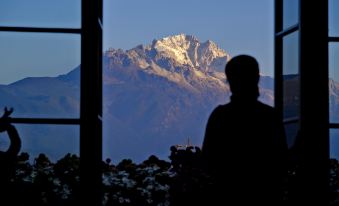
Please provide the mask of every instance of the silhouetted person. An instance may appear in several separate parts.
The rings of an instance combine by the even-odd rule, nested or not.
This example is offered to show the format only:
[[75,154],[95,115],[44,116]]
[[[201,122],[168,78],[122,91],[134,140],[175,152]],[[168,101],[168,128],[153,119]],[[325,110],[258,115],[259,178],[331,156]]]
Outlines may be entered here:
[[258,101],[259,93],[258,83],[260,78],[259,73],[259,67],[257,62],[253,57],[245,55],[241,55],[233,58],[226,64],[225,70],[232,94],[230,103],[216,107],[210,116],[207,125],[202,150],[203,159],[206,167],[209,173],[214,179],[212,187],[207,192],[208,202],[214,202],[220,205],[280,205],[282,195],[282,181],[286,174],[287,146],[285,135],[282,123],[277,117],[275,109]]
[[7,151],[0,151],[0,205],[13,205],[12,201],[15,197],[13,188],[11,187],[10,180],[15,174],[15,168],[17,160],[17,156],[21,148],[21,141],[19,136],[15,127],[9,123],[9,119],[8,119],[10,115],[13,111],[13,109],[8,110],[5,107],[4,115],[0,119],[0,132],[7,132],[10,140],[10,145]]

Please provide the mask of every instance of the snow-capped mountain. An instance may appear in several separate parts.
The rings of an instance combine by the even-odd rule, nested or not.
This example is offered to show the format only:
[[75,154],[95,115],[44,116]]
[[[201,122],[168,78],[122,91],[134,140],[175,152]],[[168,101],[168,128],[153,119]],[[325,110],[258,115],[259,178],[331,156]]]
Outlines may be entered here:
[[[158,40],[154,40],[151,44],[145,46],[141,45],[126,51],[119,49],[110,49],[104,53],[104,65],[105,69],[104,82],[108,84],[113,81],[115,76],[121,68],[123,73],[129,72],[128,78],[134,77],[137,82],[137,72],[140,75],[150,75],[165,79],[170,82],[175,83],[188,90],[200,94],[206,92],[210,93],[212,88],[217,91],[223,91],[224,95],[229,95],[229,90],[224,73],[224,68],[227,61],[231,58],[230,55],[220,48],[213,42],[209,40],[201,44],[195,36],[181,34],[167,37]],[[265,102],[272,104],[273,100],[270,92],[264,89],[271,89],[273,82],[264,78],[262,84],[263,90],[262,95]],[[135,76],[131,75],[132,72]]]
[[159,40],[155,40],[149,45],[145,46],[141,45],[126,51],[111,49],[105,53],[105,58],[108,58],[108,64],[104,65],[109,67],[108,70],[114,69],[117,67],[121,67],[125,68],[136,67],[138,71],[151,75],[153,75],[167,79],[168,81],[180,84],[191,90],[200,90],[200,87],[216,87],[226,89],[225,84],[225,78],[222,72],[224,66],[231,56],[221,49],[212,41],[207,41],[201,44],[196,37],[188,35],[179,35],[168,37]]
[[201,44],[196,37],[189,35],[181,34],[174,36],[166,37],[162,39],[153,41],[152,44],[146,47],[147,50],[151,50],[154,49],[161,56],[165,58],[174,59],[180,65],[188,65],[193,68],[204,71],[213,71],[213,67],[219,69],[223,67],[224,63],[230,59],[230,55],[223,50],[218,47],[215,43],[211,41],[207,41]]
[[[110,49],[103,54],[103,85],[104,99],[103,103],[104,115],[104,157],[109,157],[116,161],[126,158],[131,158],[139,162],[152,154],[165,158],[169,155],[169,146],[177,144],[184,144],[189,137],[193,145],[201,145],[207,119],[213,108],[228,101],[230,93],[223,70],[226,63],[231,57],[228,53],[221,49],[212,41],[201,42],[194,36],[181,34],[152,41],[149,45],[140,45],[126,51],[119,49]],[[69,117],[73,118],[79,117],[79,101],[80,65],[69,73],[55,77],[27,78],[9,85],[0,85],[0,107],[11,106],[15,108],[14,116],[21,117]],[[59,158],[67,152],[78,152],[79,131],[77,127],[69,126],[43,126],[39,125],[27,126],[16,125],[23,139],[23,151],[27,151],[35,155],[41,151],[55,159]],[[266,103],[273,104],[273,78],[262,75],[260,84],[261,100]],[[339,94],[339,87],[337,83],[333,83],[334,94]],[[333,96],[338,103],[338,96]],[[333,108],[339,108],[336,104]]]

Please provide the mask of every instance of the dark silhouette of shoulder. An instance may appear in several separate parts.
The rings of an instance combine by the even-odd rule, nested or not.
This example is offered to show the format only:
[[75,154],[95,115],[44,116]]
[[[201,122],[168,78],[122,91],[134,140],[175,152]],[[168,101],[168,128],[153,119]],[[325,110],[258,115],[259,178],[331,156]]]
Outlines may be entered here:
[[[215,188],[210,190],[210,199],[214,199],[218,202],[233,203],[230,205],[254,205],[258,204],[263,205],[277,205],[281,203],[282,181],[286,174],[287,148],[286,140],[283,125],[274,108],[257,100],[259,93],[258,83],[260,78],[258,63],[254,58],[246,55],[241,55],[231,59],[227,64],[225,68],[225,72],[232,92],[231,101],[227,104],[216,107],[209,117],[206,128],[202,151],[202,155],[205,169],[214,180],[213,184]],[[216,188],[223,188],[222,190]]]
[[[217,161],[220,155],[220,151],[233,154],[231,158],[239,158],[248,155],[263,155],[264,151],[268,152],[280,148],[281,152],[286,149],[285,140],[284,130],[281,122],[277,119],[276,110],[270,106],[257,101],[252,104],[248,105],[240,105],[233,102],[223,105],[218,106],[211,114],[207,124],[203,146],[203,153],[208,159]],[[237,154],[240,156],[233,156]],[[229,157],[223,157],[224,159]]]

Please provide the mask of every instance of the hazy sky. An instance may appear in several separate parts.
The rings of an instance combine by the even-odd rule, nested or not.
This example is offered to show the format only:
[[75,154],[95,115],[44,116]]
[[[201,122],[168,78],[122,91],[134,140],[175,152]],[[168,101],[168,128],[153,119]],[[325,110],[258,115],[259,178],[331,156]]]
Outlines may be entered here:
[[[179,0],[104,0],[104,49],[111,47],[129,49],[139,44],[148,44],[154,39],[182,33],[194,35],[202,41],[211,40],[215,42],[232,56],[244,53],[252,55],[258,59],[263,73],[269,75],[273,74],[273,0],[267,0]],[[65,73],[73,69],[80,63],[80,35],[20,33],[6,33],[0,32],[0,54],[1,58],[0,65],[1,72],[0,79],[0,84],[6,84],[30,76],[54,76]],[[0,0],[0,26],[31,26],[80,28],[80,0],[32,0],[28,1],[16,0]]]

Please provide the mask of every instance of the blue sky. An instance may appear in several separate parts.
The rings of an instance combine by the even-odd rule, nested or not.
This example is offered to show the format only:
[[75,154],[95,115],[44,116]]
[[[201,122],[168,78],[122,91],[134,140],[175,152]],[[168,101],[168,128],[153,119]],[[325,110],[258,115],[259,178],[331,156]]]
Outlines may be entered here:
[[[273,74],[273,0],[267,0],[254,1],[250,0],[173,0],[104,0],[104,48],[106,49],[110,47],[128,49],[140,44],[148,44],[154,39],[176,34],[183,33],[194,35],[202,41],[211,40],[215,42],[233,56],[244,53],[252,55],[258,59],[263,73],[269,75]],[[57,34],[0,33],[0,54],[1,58],[0,67],[2,71],[0,78],[0,84],[6,84],[30,76],[54,76],[68,72],[80,63],[80,36]],[[0,26],[29,26],[78,28],[80,24],[80,0],[32,0],[28,1],[14,0],[0,0]]]
[[[51,34],[0,32],[0,67],[1,71],[0,80],[0,84],[7,84],[21,79],[25,77],[48,76],[56,76],[68,72],[80,64],[80,35]],[[27,1],[17,0],[0,0],[0,26],[21,26],[44,27],[55,27],[80,28],[81,24],[81,0],[31,0]]]
[[105,29],[104,38],[104,48],[112,47],[117,48],[129,49],[139,44],[148,44],[154,39],[160,38],[181,33],[195,35],[200,41],[212,40],[233,56],[244,53],[253,55],[257,58],[264,74],[272,75],[273,71],[273,7],[274,5],[272,0],[261,0],[259,1],[247,0],[146,0],[142,1],[130,0],[105,0],[104,25]]

